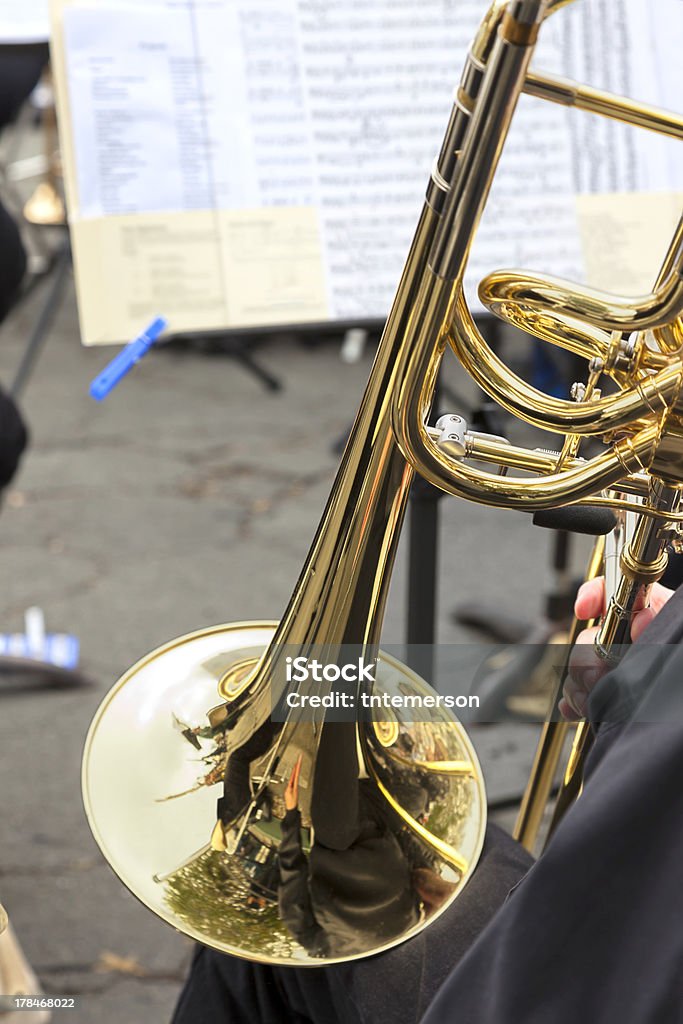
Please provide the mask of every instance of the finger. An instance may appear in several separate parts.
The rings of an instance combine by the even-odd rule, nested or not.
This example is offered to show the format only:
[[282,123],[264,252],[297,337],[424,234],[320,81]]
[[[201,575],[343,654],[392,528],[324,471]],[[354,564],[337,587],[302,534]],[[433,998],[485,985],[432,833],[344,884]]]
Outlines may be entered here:
[[597,682],[608,670],[607,664],[596,653],[593,645],[597,631],[596,627],[582,632],[579,636],[576,644],[571,651],[568,664],[568,675],[571,681],[581,689],[589,691],[595,686]]
[[631,624],[631,637],[633,641],[637,640],[673,595],[674,591],[656,582],[652,587],[649,594],[649,603],[647,608],[642,608],[642,600],[639,595],[637,608]]
[[[568,664],[568,673],[563,686],[563,695],[568,707],[575,713],[570,717],[581,718],[585,717],[588,698],[592,690],[600,679],[609,671],[606,662],[599,658],[594,649],[593,644],[597,631],[595,627],[584,631],[580,634],[576,645],[571,651]],[[565,717],[569,717],[565,707]]]
[[580,717],[566,699],[562,698],[558,705],[558,709],[563,718],[568,721],[577,721]]
[[631,636],[634,641],[639,638],[650,623],[662,609],[674,593],[674,591],[656,582],[652,587],[649,596],[649,604],[647,608],[638,610],[634,616],[631,626]]
[[[563,717],[572,720],[584,717],[589,695],[597,683],[608,671],[608,665],[594,653],[593,646],[598,630],[596,626],[581,632],[570,655],[567,679],[563,687],[563,697],[558,706]],[[581,619],[595,618],[604,613],[604,578],[597,578],[583,584],[579,590],[575,604],[575,615]],[[656,582],[649,593],[649,607],[636,611],[631,624],[631,638],[636,641],[672,596],[673,591]]]
[[[600,627],[590,627],[580,632],[575,642],[578,645],[582,648],[587,647],[594,644],[597,635]],[[576,653],[576,658],[586,659],[588,656],[584,650]]]
[[569,679],[564,683],[562,703],[571,711],[571,716],[565,714],[565,717],[571,717],[575,719],[580,719],[585,717],[589,692]]
[[605,606],[605,584],[604,577],[599,577],[583,583],[577,593],[574,608],[575,616],[581,620],[586,620],[599,617],[604,614]]
[[634,642],[639,638],[655,617],[657,613],[653,608],[650,607],[636,613],[633,618],[631,625],[631,638]]
[[664,586],[659,583],[655,583],[651,589],[649,605],[655,614],[659,613],[664,606],[674,594],[674,590]]

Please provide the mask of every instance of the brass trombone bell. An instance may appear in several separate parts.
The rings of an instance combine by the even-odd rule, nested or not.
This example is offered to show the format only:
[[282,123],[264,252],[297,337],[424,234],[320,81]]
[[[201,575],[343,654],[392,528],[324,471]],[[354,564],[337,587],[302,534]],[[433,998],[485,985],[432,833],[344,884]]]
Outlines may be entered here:
[[[359,726],[369,785],[374,783],[387,805],[394,832],[383,848],[393,852],[409,884],[415,870],[428,871],[442,888],[442,903],[418,906],[417,896],[399,894],[373,915],[370,895],[362,914],[352,916],[354,931],[331,944],[337,955],[306,948],[296,941],[279,909],[274,879],[283,789],[300,752],[304,755],[301,806],[306,848],[311,846],[310,804],[315,744],[310,725],[296,729],[271,775],[272,819],[254,817],[247,823],[237,849],[230,854],[209,845],[209,825],[215,817],[215,788],[206,780],[226,758],[207,724],[206,711],[216,700],[218,683],[236,666],[255,665],[275,633],[275,623],[244,623],[204,630],[175,640],[149,655],[123,676],[101,705],[87,737],[83,766],[83,795],[89,823],[100,848],[128,889],[165,921],[200,942],[229,953],[271,963],[303,966],[351,959],[391,947],[414,933],[448,906],[463,887],[477,862],[483,841],[486,816],[485,794],[476,754],[462,726],[445,713],[415,723],[399,711],[387,721],[385,710]],[[432,693],[416,674],[389,655],[381,655],[376,693]],[[249,687],[237,685],[226,706],[249,699]],[[379,874],[392,866],[385,861],[375,865]],[[336,857],[343,870],[344,853]],[[329,897],[331,918],[335,896]]]

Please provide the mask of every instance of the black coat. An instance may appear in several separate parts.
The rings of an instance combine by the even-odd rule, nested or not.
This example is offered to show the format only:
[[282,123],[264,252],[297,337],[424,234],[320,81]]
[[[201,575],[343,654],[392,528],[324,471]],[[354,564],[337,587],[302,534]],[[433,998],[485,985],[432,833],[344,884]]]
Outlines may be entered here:
[[227,956],[198,946],[190,974],[175,1011],[172,1024],[417,1024],[454,964],[464,954],[532,862],[524,850],[496,826],[489,826],[482,854],[476,870],[458,897],[429,927],[410,940],[382,954],[334,966],[315,968],[273,967]]
[[600,724],[589,763],[584,793],[561,824],[545,852],[448,979],[422,1024],[588,1024],[676,1024],[683,1021],[683,652],[683,589],[679,589],[619,667],[598,684],[588,704],[591,722]]

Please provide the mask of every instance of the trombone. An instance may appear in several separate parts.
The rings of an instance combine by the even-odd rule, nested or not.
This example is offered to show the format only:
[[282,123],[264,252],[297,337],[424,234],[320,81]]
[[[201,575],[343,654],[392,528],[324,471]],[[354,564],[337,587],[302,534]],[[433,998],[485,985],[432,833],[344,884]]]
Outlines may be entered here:
[[[486,802],[475,752],[459,721],[441,708],[419,722],[397,711],[346,722],[272,711],[284,698],[287,665],[299,657],[338,666],[349,652],[377,667],[372,694],[429,696],[428,687],[414,672],[379,650],[381,624],[408,493],[415,471],[448,493],[487,505],[533,511],[586,502],[639,513],[637,526],[620,559],[620,580],[599,635],[599,649],[606,658],[627,638],[630,610],[664,568],[666,543],[682,522],[683,450],[683,325],[683,218],[679,224],[651,294],[632,300],[521,271],[496,271],[481,282],[479,297],[492,312],[532,334],[587,358],[588,384],[573,402],[544,395],[514,374],[488,347],[478,330],[463,293],[463,273],[521,92],[681,137],[683,120],[673,115],[528,70],[542,21],[572,0],[494,0],[472,44],[400,283],[330,497],[293,595],[279,623],[243,623],[203,630],[154,651],[126,673],[104,700],[87,736],[83,770],[84,802],[95,838],[122,881],[160,917],[194,938],[225,952],[271,963],[305,965],[335,962],[378,952],[416,934],[456,899],[476,864],[483,840]],[[361,927],[344,867],[319,908],[326,935],[313,949],[291,928],[278,890],[277,855],[287,803],[286,786],[295,765],[301,788],[302,848],[312,868],[324,860],[321,804],[368,806],[384,855],[374,864],[375,892]],[[533,425],[565,437],[558,454],[534,452],[471,431],[460,417],[429,428],[427,417],[442,356],[449,345],[472,378],[504,408]],[[184,797],[192,771],[190,753],[219,755],[229,813],[215,812],[208,785]],[[322,770],[333,743],[350,785],[342,798]],[[439,881],[440,903],[430,905],[414,882],[417,870],[427,870]],[[585,458],[580,447],[589,436],[605,442],[601,454]],[[602,377],[612,378],[617,393],[601,395]],[[352,940],[340,922],[352,919],[358,926]],[[335,853],[359,852],[355,839]],[[389,892],[401,877],[405,888]]]

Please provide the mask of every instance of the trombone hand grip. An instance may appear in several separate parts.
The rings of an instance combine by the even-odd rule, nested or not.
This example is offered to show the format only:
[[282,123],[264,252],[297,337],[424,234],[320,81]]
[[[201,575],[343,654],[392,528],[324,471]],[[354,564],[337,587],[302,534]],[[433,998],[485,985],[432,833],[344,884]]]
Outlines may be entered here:
[[[613,663],[618,662],[623,654],[623,646],[631,643],[631,623],[635,612],[648,607],[651,586],[663,576],[668,560],[667,545],[669,533],[665,525],[648,515],[641,515],[637,521],[631,537],[623,537],[624,545],[618,557],[618,576],[611,593],[607,593],[607,610],[595,641],[596,651],[601,658]],[[656,483],[653,493],[655,507],[662,511],[676,511],[680,502],[680,492]],[[610,574],[606,571],[606,581]]]
[[595,651],[601,659],[613,664],[617,664],[623,655],[623,647],[631,642],[631,628],[632,612],[620,607],[612,597],[609,604],[595,640]]
[[586,506],[567,506],[539,511],[533,514],[533,524],[540,527],[591,536],[606,536],[615,529],[617,522],[616,516],[611,509],[588,505]]

